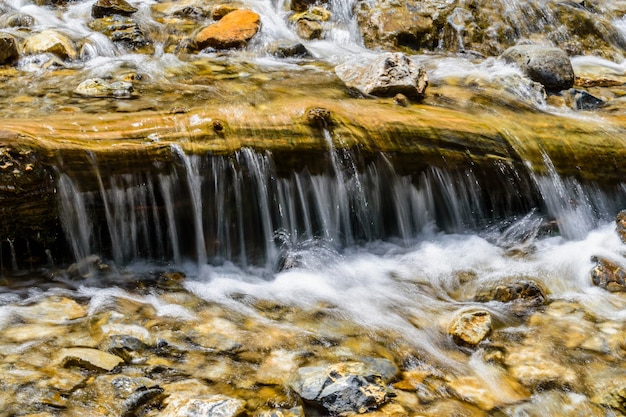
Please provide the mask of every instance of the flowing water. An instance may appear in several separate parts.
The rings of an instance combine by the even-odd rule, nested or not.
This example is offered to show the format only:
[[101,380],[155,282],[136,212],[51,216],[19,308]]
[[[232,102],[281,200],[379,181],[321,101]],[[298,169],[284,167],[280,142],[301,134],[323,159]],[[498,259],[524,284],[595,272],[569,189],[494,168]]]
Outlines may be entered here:
[[[626,206],[626,182],[611,188],[560,176],[546,153],[541,174],[528,167],[499,166],[497,179],[473,169],[430,167],[419,173],[398,173],[388,155],[367,158],[344,145],[325,127],[320,133],[329,150],[323,160],[285,173],[271,152],[243,148],[231,155],[187,154],[180,145],[170,146],[167,162],[156,161],[150,169],[114,173],[89,150],[83,157],[93,180],[87,180],[59,162],[54,177],[66,253],[53,253],[46,268],[35,268],[15,256],[12,239],[3,240],[3,285],[0,289],[0,357],[8,381],[23,368],[61,393],[62,400],[36,393],[37,404],[23,409],[60,415],[76,406],[75,393],[91,383],[86,377],[69,389],[49,376],[40,356],[73,344],[55,332],[73,321],[35,318],[26,312],[48,299],[67,298],[83,305],[85,320],[67,331],[79,346],[97,347],[96,334],[157,334],[144,340],[190,351],[167,363],[149,362],[150,366],[170,367],[214,385],[214,390],[247,399],[250,416],[255,412],[254,398],[266,383],[261,371],[269,352],[281,352],[299,365],[333,362],[375,356],[393,360],[406,375],[426,365],[449,372],[440,379],[451,386],[459,378],[470,378],[502,402],[490,407],[461,389],[435,388],[423,382],[405,390],[420,399],[410,401],[400,392],[398,401],[404,409],[439,415],[567,415],[557,409],[593,402],[604,407],[587,415],[620,415],[595,396],[594,373],[576,378],[536,376],[539,382],[514,374],[532,392],[511,394],[500,367],[485,355],[532,334],[537,345],[544,345],[532,326],[543,319],[555,326],[544,339],[554,342],[554,361],[530,363],[542,368],[561,361],[579,371],[585,363],[607,364],[601,381],[623,378],[624,341],[610,339],[624,334],[626,299],[593,285],[590,276],[596,255],[625,267],[625,247],[615,232],[615,215]],[[328,79],[328,69],[338,63],[363,60],[379,52],[365,49],[349,1],[334,0],[324,39],[304,42],[313,57],[277,59],[267,52],[276,40],[297,40],[282,4],[263,0],[243,3],[261,15],[263,29],[246,50],[233,54],[205,51],[192,56],[176,55],[157,42],[153,54],[137,54],[120,47],[86,25],[94,1],[72,2],[61,10],[24,1],[2,1],[1,7],[33,16],[36,30],[55,28],[85,42],[76,61],[57,63],[50,55],[24,56],[7,78],[15,85],[1,93],[3,117],[28,117],[63,111],[94,113],[185,106],[201,100],[224,100],[224,106],[243,99],[261,103],[290,84],[297,95],[319,86],[321,95],[338,82]],[[515,68],[494,59],[432,55],[411,57],[427,67],[433,88],[462,85],[499,93],[537,111],[584,117],[552,107],[541,90]],[[80,78],[120,76],[129,71],[142,73],[142,97],[127,103],[81,99],[70,94]],[[455,346],[445,328],[456,313],[478,309],[488,310],[495,322],[493,340],[475,351]],[[552,306],[531,306],[522,312],[502,301],[477,301],[482,290],[527,279],[542,287]],[[249,348],[202,350],[193,333],[217,309],[214,332]],[[518,2],[505,2],[519,33],[539,29],[556,17],[522,9]],[[589,56],[572,59],[576,72],[624,76],[624,64]],[[190,359],[200,351],[217,357],[206,377],[188,370],[197,365]],[[27,399],[0,396],[0,416],[17,415]],[[471,405],[467,414],[427,408],[451,399]],[[139,19],[158,33],[162,24],[151,19],[149,1],[139,3]],[[463,51],[464,8],[449,17]],[[579,342],[565,337],[582,323],[599,331],[582,334]],[[277,388],[275,401],[285,407],[300,403]],[[208,68],[222,83],[202,84],[202,70]],[[34,384],[5,382],[9,395]],[[158,280],[170,273],[182,278],[171,287]],[[624,37],[623,17],[613,23]],[[296,74],[304,73],[308,80],[302,87]],[[54,326],[34,328],[38,319]],[[309,350],[297,345],[314,339]],[[430,397],[419,397],[420,390],[428,391]],[[505,359],[507,369],[518,370]]]

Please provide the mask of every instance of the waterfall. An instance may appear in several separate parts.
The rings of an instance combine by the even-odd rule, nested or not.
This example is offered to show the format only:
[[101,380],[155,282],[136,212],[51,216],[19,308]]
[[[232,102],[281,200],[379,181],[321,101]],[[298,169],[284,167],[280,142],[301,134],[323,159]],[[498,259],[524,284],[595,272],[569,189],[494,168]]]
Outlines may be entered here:
[[418,174],[400,175],[395,172],[392,161],[382,153],[372,161],[363,161],[359,154],[342,147],[334,147],[332,133],[324,132],[329,146],[326,167],[313,174],[307,167],[287,173],[277,173],[272,153],[244,149],[232,155],[188,155],[178,145],[171,148],[174,164],[157,172],[137,172],[109,173],[94,157],[90,157],[97,185],[95,190],[83,191],[79,178],[73,178],[71,173],[58,172],[57,181],[62,227],[75,260],[98,253],[119,265],[141,260],[179,264],[191,260],[199,265],[233,263],[245,268],[253,266],[269,270],[281,264],[286,253],[302,245],[315,242],[338,249],[357,246],[380,240],[390,240],[407,246],[436,232],[458,233],[475,232],[514,216],[522,216],[537,206],[546,220],[554,219],[564,237],[572,239],[580,237],[614,214],[625,197],[624,186],[612,195],[572,179],[560,178],[546,155],[547,174],[534,175],[530,189],[519,179],[527,175],[497,164],[499,186],[489,184],[491,174],[475,172],[471,169],[452,171],[433,166]]

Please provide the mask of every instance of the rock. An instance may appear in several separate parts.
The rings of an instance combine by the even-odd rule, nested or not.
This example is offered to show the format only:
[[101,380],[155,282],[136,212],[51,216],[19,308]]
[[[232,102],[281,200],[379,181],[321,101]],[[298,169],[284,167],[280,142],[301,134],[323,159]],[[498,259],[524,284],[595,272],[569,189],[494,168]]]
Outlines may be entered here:
[[146,31],[141,27],[139,23],[129,17],[116,14],[117,15],[106,16],[89,22],[88,25],[92,30],[100,32],[104,34],[113,41],[131,49],[137,49],[151,45],[151,40],[145,35]]
[[309,56],[309,53],[305,46],[301,43],[297,42],[280,41],[272,45],[271,45],[268,51],[271,54],[279,58],[287,58],[296,57],[300,58]]
[[179,291],[184,290],[184,281],[186,277],[183,272],[173,271],[165,272],[159,275],[158,280],[157,278],[156,286],[161,289],[171,291]]
[[480,311],[463,312],[456,317],[451,323],[448,329],[448,333],[452,336],[455,342],[460,345],[471,346],[476,346],[488,336],[491,332],[491,325],[492,321],[490,313],[484,310],[478,310]]
[[90,370],[104,371],[109,372],[124,361],[119,357],[96,349],[84,348],[67,348],[61,350],[57,361],[64,367],[76,366]]
[[621,210],[617,215],[615,220],[617,233],[623,243],[626,243],[626,210]]
[[102,18],[108,16],[114,15],[129,16],[138,11],[138,9],[134,7],[124,0],[97,0],[92,7],[92,16],[95,18]]
[[[306,120],[307,124],[317,127],[322,127],[326,128],[332,125],[332,115],[330,110],[323,108],[319,107],[315,107],[307,110],[306,115]],[[287,270],[290,267],[299,266],[297,259],[286,259],[283,263]]]
[[529,388],[533,389],[549,387],[557,387],[569,389],[576,387],[579,382],[579,376],[576,371],[570,367],[560,364],[554,356],[556,356],[545,350],[540,346],[514,346],[509,347],[504,359],[505,363],[509,370],[511,376],[515,378],[523,385]]
[[605,105],[606,101],[600,98],[594,96],[586,91],[572,88],[565,93],[566,98],[565,100],[572,109],[577,110],[592,110],[597,109]]
[[532,80],[540,83],[549,91],[554,92],[568,89],[572,87],[574,83],[574,72],[569,58],[565,52],[559,48],[549,47],[538,45],[518,45],[507,49],[500,57],[504,62],[517,64],[524,73]]
[[385,53],[378,56],[368,65],[361,65],[353,63],[345,63],[335,67],[335,72],[349,88],[356,89],[365,95],[392,97],[399,93],[414,99],[423,97],[428,83],[426,72],[423,67],[417,67],[406,55],[399,53]]
[[535,393],[531,401],[505,407],[501,410],[503,416],[512,417],[520,416],[531,417],[606,417],[609,415],[604,408],[589,402],[584,396],[573,393],[566,393],[554,390]]
[[601,406],[613,408],[623,414],[626,414],[626,371],[622,369],[615,369],[614,375],[607,379],[593,380],[593,388],[594,394],[591,399],[592,402]]
[[272,384],[279,385],[284,384],[289,377],[297,371],[298,367],[297,353],[278,349],[271,352],[270,354],[258,368],[256,380],[263,384]]
[[67,416],[90,416],[94,417],[115,416],[129,416],[144,415],[145,410],[159,406],[163,389],[152,380],[144,377],[133,377],[122,375],[100,375],[94,379],[86,386],[75,391],[71,394],[67,406]]
[[[290,0],[289,5],[290,9],[293,11],[298,12],[302,12],[306,11],[310,7],[320,3],[320,1],[318,0]],[[327,3],[327,1],[326,0],[322,0],[321,3]]]
[[5,28],[20,28],[31,27],[35,24],[35,20],[32,16],[22,13],[12,13],[10,14],[5,14],[0,16],[0,27]]
[[12,35],[5,33],[0,33],[0,65],[12,64],[17,61],[19,57],[19,53],[16,40]]
[[77,58],[78,54],[75,46],[72,40],[67,36],[55,30],[44,30],[27,38],[23,47],[25,54],[32,54],[51,53],[63,59],[69,59],[73,60]]
[[159,415],[159,417],[234,417],[238,415],[243,411],[245,403],[244,401],[222,395],[209,395],[189,397],[183,393],[174,393],[168,399],[168,405]]
[[511,284],[506,284],[498,285],[493,288],[480,290],[473,300],[480,302],[498,301],[504,303],[513,302],[520,302],[535,305],[544,304],[547,298],[545,291],[538,282],[522,280]]
[[324,408],[332,415],[342,416],[357,413],[363,413],[377,408],[384,404],[389,399],[389,393],[381,375],[374,373],[366,364],[359,362],[347,362],[326,366],[306,367],[298,369],[298,375],[291,387],[299,394],[302,399],[312,402]]
[[260,29],[260,16],[256,13],[250,10],[244,9],[239,9],[227,14],[217,22],[210,25],[202,29],[195,37],[196,48],[200,50],[209,47],[217,49],[223,49],[240,48],[246,46],[248,42]]
[[148,355],[146,353],[148,346],[139,339],[135,337],[127,335],[111,335],[100,344],[99,348],[121,358],[128,363],[139,364],[143,363],[148,359]]
[[[90,255],[70,265],[67,270],[67,273],[70,279],[83,279],[98,273],[109,271],[110,267],[106,264],[96,255]],[[80,89],[86,93],[90,91],[87,87],[89,79],[79,85],[80,88],[84,83],[84,86]],[[76,93],[80,94],[82,93],[78,92]]]
[[306,19],[301,19],[296,22],[296,31],[297,35],[303,39],[309,40],[316,39],[321,39],[323,30],[321,23],[318,21],[314,21]]
[[305,417],[305,413],[303,408],[299,406],[288,409],[278,408],[267,410],[263,410],[257,413],[254,417]]
[[85,97],[102,98],[132,98],[134,89],[131,83],[118,81],[118,82],[109,83],[99,78],[91,78],[80,83],[74,91],[74,93]]
[[595,266],[591,272],[591,279],[594,285],[598,286],[612,292],[626,292],[626,272],[623,267],[614,262],[604,258],[594,256],[590,259],[597,264]]
[[469,376],[454,378],[446,384],[459,398],[471,403],[486,411],[496,408],[500,409],[504,406],[521,402],[530,398],[530,393],[516,381],[503,373],[498,372],[492,373],[490,372],[484,380],[480,378]]
[[228,14],[239,9],[240,8],[232,4],[217,4],[212,7],[210,14],[213,20],[217,21],[221,19]]
[[61,324],[67,321],[75,320],[87,316],[86,309],[73,300],[65,297],[57,296],[46,297],[46,298],[38,303],[31,306],[18,307],[14,312],[24,320],[29,322]]
[[312,7],[312,8],[304,12],[293,14],[289,19],[290,21],[295,22],[302,20],[319,21],[317,22],[325,21],[329,21],[331,17],[330,12],[326,9],[322,7]]

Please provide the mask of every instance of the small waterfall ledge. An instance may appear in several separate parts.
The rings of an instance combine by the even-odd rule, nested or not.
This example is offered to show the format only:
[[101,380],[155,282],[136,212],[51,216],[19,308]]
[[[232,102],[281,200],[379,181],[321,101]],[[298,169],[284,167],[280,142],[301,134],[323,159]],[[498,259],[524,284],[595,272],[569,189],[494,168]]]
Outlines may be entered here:
[[[353,173],[380,169],[380,158],[384,159],[400,182],[417,183],[444,173],[451,177],[438,180],[441,185],[453,187],[455,181],[475,182],[481,189],[473,195],[470,187],[459,185],[457,191],[429,191],[440,200],[464,199],[482,211],[471,221],[480,224],[496,218],[525,213],[544,204],[545,196],[532,178],[551,170],[562,178],[575,180],[605,192],[609,200],[614,199],[626,175],[626,117],[606,114],[595,120],[524,111],[475,114],[425,105],[397,106],[390,100],[320,100],[292,98],[257,106],[243,104],[224,107],[210,104],[180,113],[143,112],[88,115],[56,115],[41,119],[4,119],[0,134],[3,166],[0,175],[0,230],[3,240],[12,243],[1,248],[6,255],[38,264],[53,258],[70,260],[71,244],[63,239],[59,186],[62,179],[73,178],[81,192],[105,194],[117,179],[142,173],[144,181],[165,196],[164,187],[181,187],[173,183],[157,186],[156,179],[171,176],[181,162],[178,154],[233,158],[243,149],[270,156],[271,177],[298,179],[301,173],[335,175],[327,168],[333,163],[329,142],[337,149],[349,151]],[[154,217],[172,216],[166,205],[172,203],[162,196],[150,208],[164,212]],[[311,109],[326,109],[330,119],[320,120],[310,116]],[[457,216],[453,207],[434,207],[448,218]],[[392,226],[394,237],[403,237],[403,225]],[[92,209],[108,211],[107,202],[103,200],[103,206]],[[153,232],[146,232],[146,239],[156,237]],[[168,256],[178,259],[175,248]],[[164,225],[157,233],[168,233]],[[74,248],[74,255],[85,254]],[[201,251],[197,255],[200,260],[205,254]],[[285,226],[280,222],[269,227]],[[396,206],[389,210],[406,210]],[[299,224],[306,229],[306,220]]]

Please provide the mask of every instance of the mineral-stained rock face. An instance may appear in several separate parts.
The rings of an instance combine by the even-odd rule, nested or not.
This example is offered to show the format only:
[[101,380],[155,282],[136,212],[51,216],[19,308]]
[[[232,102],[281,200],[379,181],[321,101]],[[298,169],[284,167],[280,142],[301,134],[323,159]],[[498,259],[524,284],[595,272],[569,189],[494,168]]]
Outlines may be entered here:
[[339,65],[334,69],[338,76],[345,82],[348,87],[356,89],[366,95],[392,97],[400,93],[412,98],[422,98],[428,84],[428,79],[424,69],[416,65],[407,57],[400,53],[387,53],[376,57],[371,63],[364,65],[349,63]]
[[226,49],[243,47],[257,33],[260,28],[260,16],[256,13],[250,10],[244,9],[240,9],[229,13],[217,22],[204,28],[196,35],[195,40],[198,49],[203,49],[209,47],[220,49]]
[[500,56],[505,62],[517,64],[526,75],[534,81],[541,83],[549,91],[558,91],[568,89],[572,87],[574,83],[574,72],[569,58],[565,52],[557,48],[547,47],[539,45],[518,45],[508,49]]

